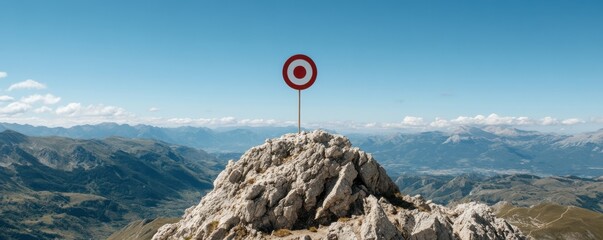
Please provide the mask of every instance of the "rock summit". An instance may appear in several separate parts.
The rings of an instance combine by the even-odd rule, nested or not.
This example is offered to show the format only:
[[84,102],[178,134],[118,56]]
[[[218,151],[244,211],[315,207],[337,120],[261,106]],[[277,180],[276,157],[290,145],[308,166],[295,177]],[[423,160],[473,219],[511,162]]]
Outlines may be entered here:
[[412,197],[401,194],[386,172],[370,154],[352,146],[348,138],[319,130],[298,134],[288,134],[279,138],[267,140],[264,144],[250,149],[236,162],[230,161],[214,182],[214,189],[205,196],[198,205],[187,209],[179,222],[162,226],[152,238],[157,240],[174,239],[368,239],[526,239],[519,230],[502,219],[496,218],[488,206],[476,203],[466,203],[450,208],[435,204],[418,196]]

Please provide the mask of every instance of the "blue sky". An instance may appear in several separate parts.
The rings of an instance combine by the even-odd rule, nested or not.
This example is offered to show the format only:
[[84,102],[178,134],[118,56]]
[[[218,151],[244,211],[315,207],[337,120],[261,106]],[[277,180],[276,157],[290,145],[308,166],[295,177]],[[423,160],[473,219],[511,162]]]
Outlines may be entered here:
[[140,123],[166,126],[179,125],[223,126],[228,125],[287,125],[296,122],[297,93],[284,84],[281,74],[282,64],[290,55],[302,53],[312,57],[317,65],[319,74],[316,83],[302,93],[302,121],[308,126],[367,128],[412,128],[425,129],[467,124],[489,125],[504,124],[527,127],[548,126],[552,129],[574,128],[595,130],[603,126],[603,2],[596,1],[306,1],[10,1],[0,1],[0,121],[43,125],[66,125],[103,122]]

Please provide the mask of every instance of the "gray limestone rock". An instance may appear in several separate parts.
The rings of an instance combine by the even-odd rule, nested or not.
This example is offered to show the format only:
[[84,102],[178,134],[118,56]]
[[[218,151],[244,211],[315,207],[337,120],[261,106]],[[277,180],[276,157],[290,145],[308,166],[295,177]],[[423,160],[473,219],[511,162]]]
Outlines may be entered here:
[[494,217],[485,205],[470,203],[451,209],[431,203],[419,197],[403,196],[384,170],[371,155],[353,147],[347,138],[318,130],[299,134],[288,134],[279,138],[267,140],[264,144],[250,149],[236,162],[230,161],[214,182],[214,189],[201,199],[199,204],[186,210],[181,221],[161,227],[152,239],[265,239],[278,238],[279,233],[289,239],[455,239],[457,235],[460,239],[524,239],[519,230],[501,219]]
[[361,239],[366,240],[373,240],[382,239],[386,240],[399,239],[403,239],[402,234],[390,221],[387,216],[383,209],[376,198],[372,195],[364,199],[365,216],[361,228]]

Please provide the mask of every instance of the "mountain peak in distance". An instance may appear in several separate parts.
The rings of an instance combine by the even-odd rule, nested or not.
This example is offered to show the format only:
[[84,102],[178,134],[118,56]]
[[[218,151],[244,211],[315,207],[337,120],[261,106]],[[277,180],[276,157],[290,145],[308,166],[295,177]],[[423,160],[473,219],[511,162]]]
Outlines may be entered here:
[[17,144],[29,141],[27,136],[15,131],[11,130],[5,130],[1,132],[0,133],[0,143],[5,144]]
[[286,134],[279,138],[267,140],[264,144],[250,149],[236,162],[231,161],[214,182],[214,189],[204,197],[198,205],[187,209],[180,222],[163,225],[152,239],[263,239],[277,237],[308,239],[480,239],[526,239],[519,230],[502,219],[495,217],[489,207],[483,204],[468,203],[449,208],[426,201],[420,196],[403,196],[384,170],[371,155],[352,146],[348,138],[318,130],[299,134]]

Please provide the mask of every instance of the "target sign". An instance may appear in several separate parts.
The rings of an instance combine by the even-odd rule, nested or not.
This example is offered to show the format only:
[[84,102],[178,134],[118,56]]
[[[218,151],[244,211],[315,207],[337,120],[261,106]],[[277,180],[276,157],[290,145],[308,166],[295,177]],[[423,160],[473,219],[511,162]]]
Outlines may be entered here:
[[305,55],[301,54],[296,54],[298,55],[291,56],[285,63],[282,71],[283,77],[287,85],[294,89],[299,90],[303,90],[308,88],[315,82],[317,75],[317,69],[315,64],[312,59]]

